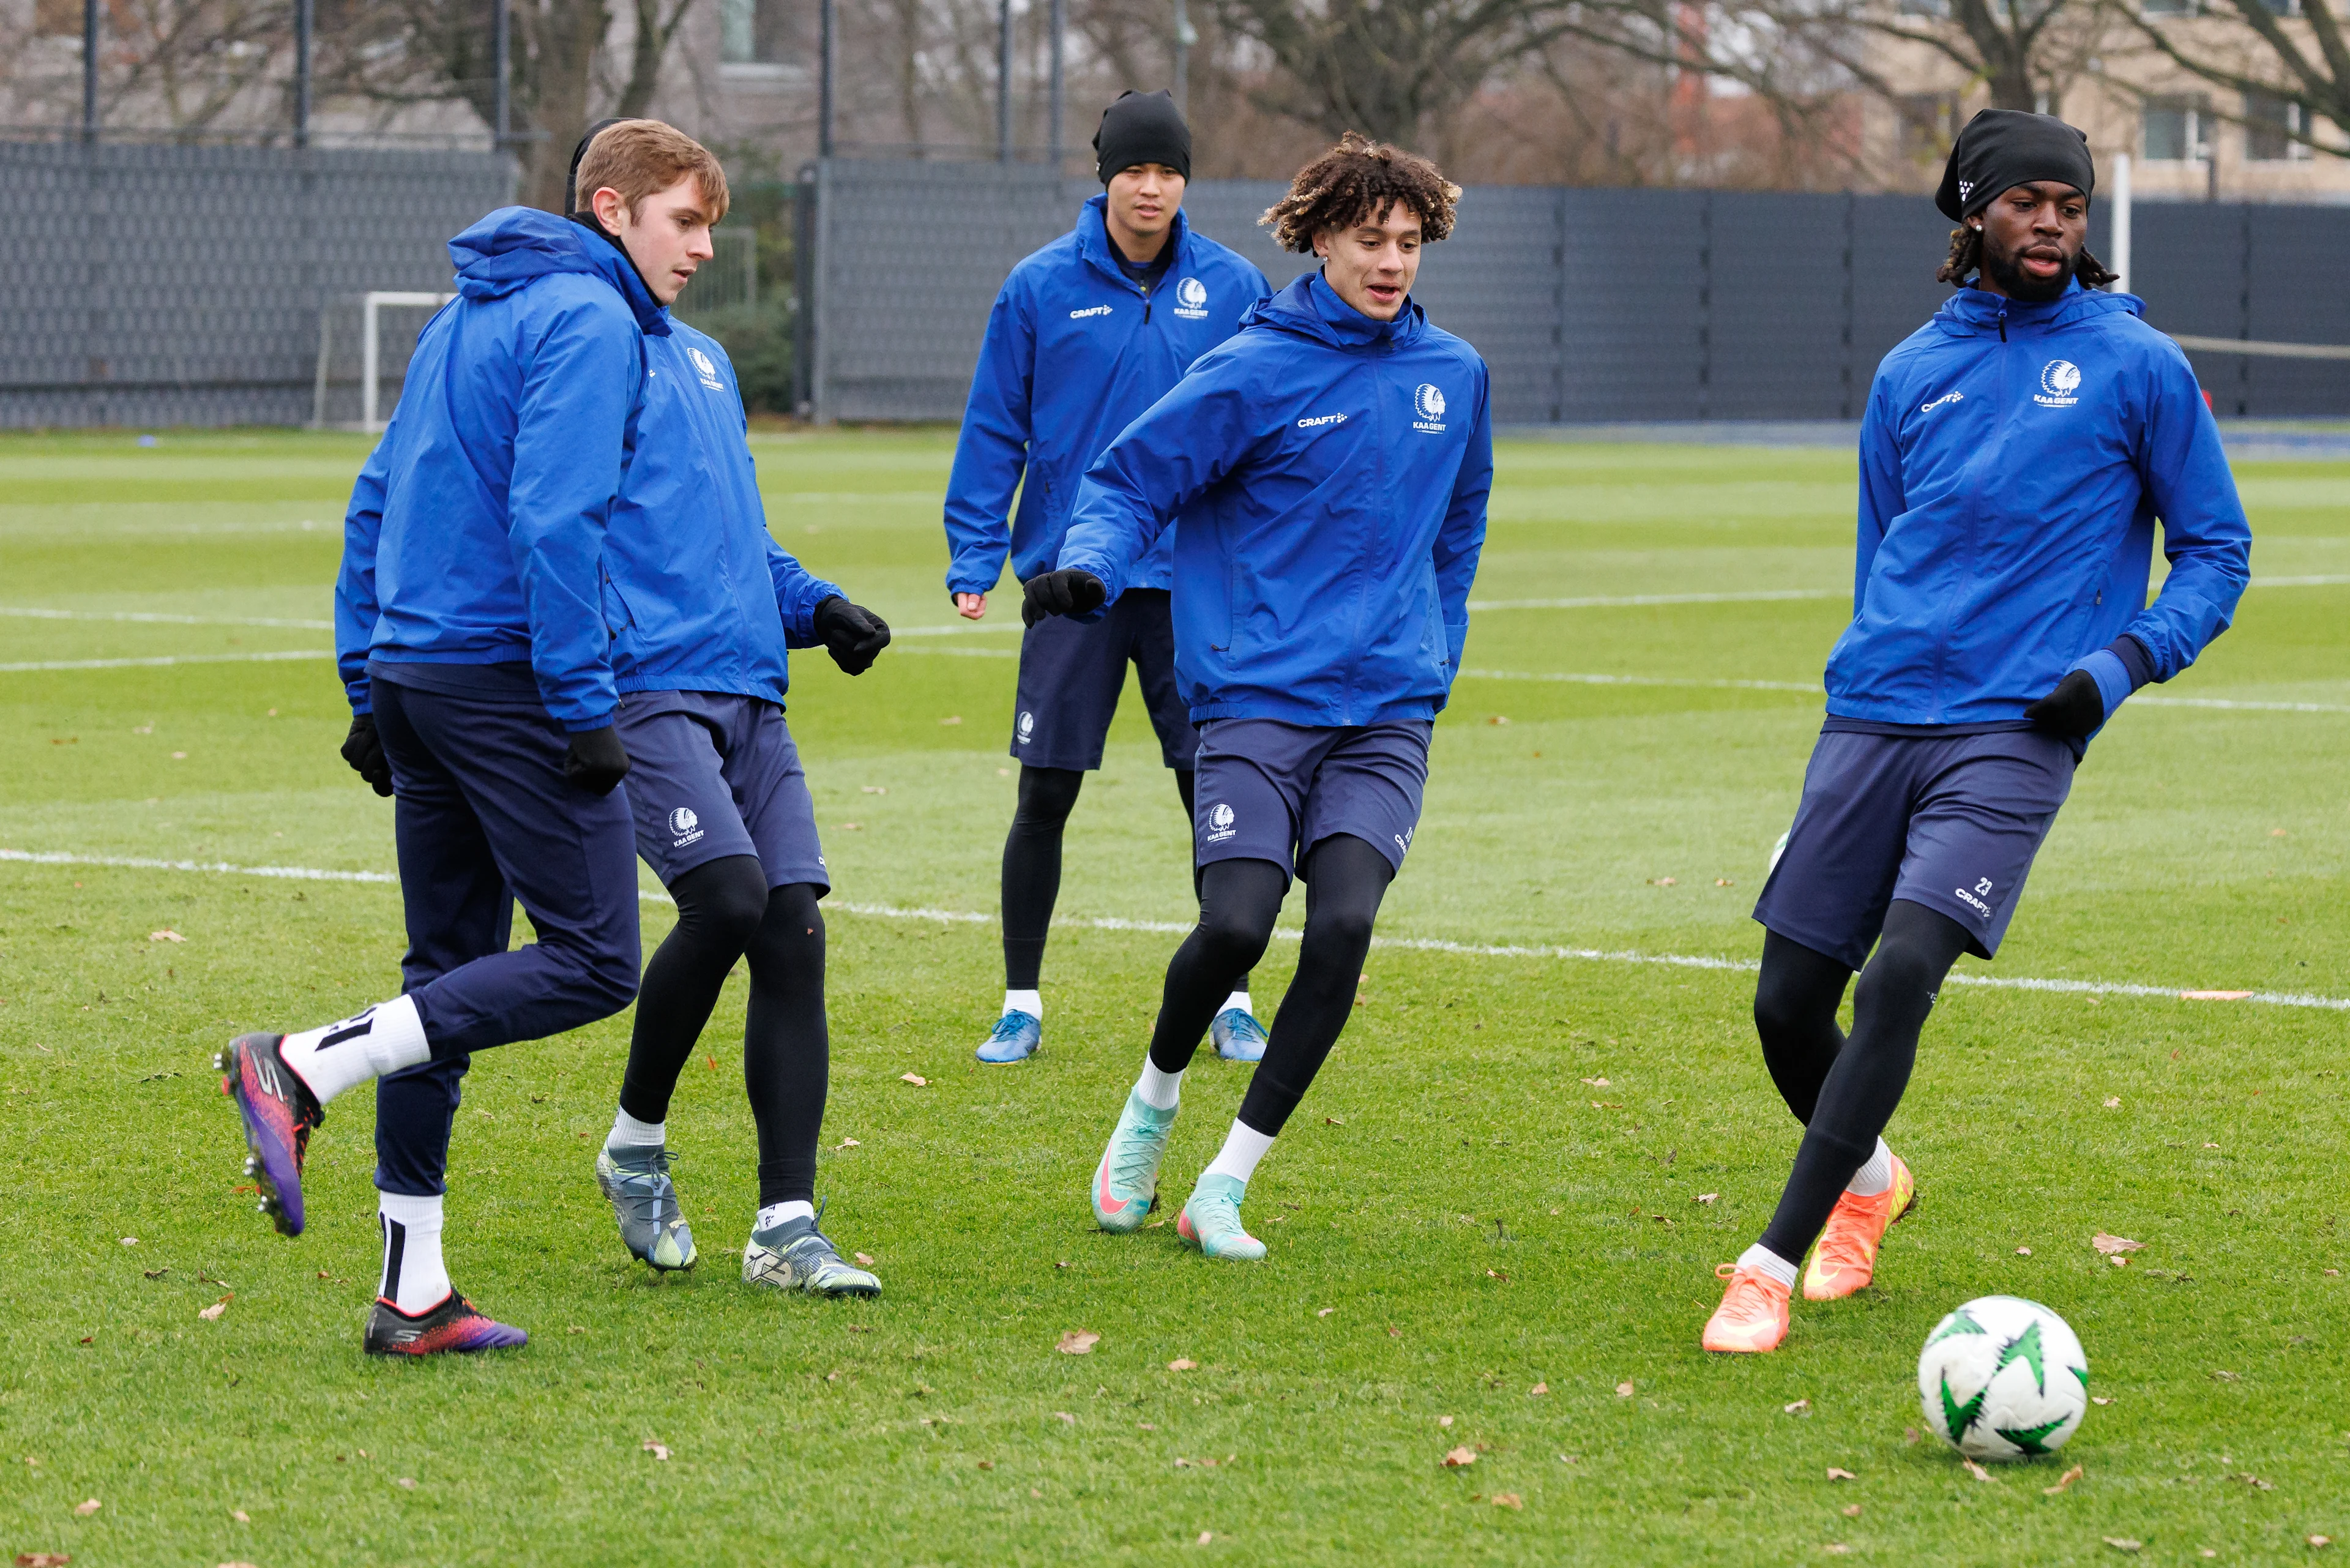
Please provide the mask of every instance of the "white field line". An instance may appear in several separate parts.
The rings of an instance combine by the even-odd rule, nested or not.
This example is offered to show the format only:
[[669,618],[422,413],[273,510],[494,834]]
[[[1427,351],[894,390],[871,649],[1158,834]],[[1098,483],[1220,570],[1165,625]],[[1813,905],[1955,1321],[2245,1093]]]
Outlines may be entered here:
[[0,617],[7,618],[135,623],[269,628],[334,630],[333,620],[276,618],[228,618],[149,612],[114,612],[83,611],[37,607],[0,606]]
[[[1374,948],[1484,958],[1529,959],[1646,965],[1732,972],[1754,972],[1760,966],[1754,960],[1539,945],[1472,944],[1439,940],[1374,937]],[[394,884],[393,873],[254,866],[0,848],[0,862],[192,872],[305,880]],[[1952,973],[1947,983],[1992,989],[2172,1000],[2203,1000],[2207,997],[2186,988],[2105,981]],[[828,908],[866,917],[974,925],[994,924],[994,917],[972,912],[828,899]],[[1056,919],[1053,923],[1062,928],[1180,935],[1193,929],[1187,923],[1108,918],[1087,919]],[[2229,997],[2282,1006],[2350,1011],[2350,999],[2303,993],[2256,992]],[[667,905],[672,902],[665,892],[639,890],[641,902]],[[1277,940],[1301,940],[1301,930],[1276,928]]]
[[1607,607],[1807,600],[1850,597],[1850,588],[1795,589],[1735,592],[1606,596],[1516,600],[1471,600],[1467,607],[1471,611]]
[[897,646],[893,644],[893,652],[906,656],[951,656],[990,659],[1019,659],[1021,655],[1018,649],[961,647],[911,646]]
[[1816,697],[1824,694],[1820,683],[1718,679],[1690,679],[1607,674],[1506,671],[1464,669],[1458,672],[1461,679],[1555,682],[1593,685],[1754,690],[1806,693]]
[[306,649],[242,653],[203,654],[0,663],[0,673],[121,669],[233,662],[333,659],[333,651]]

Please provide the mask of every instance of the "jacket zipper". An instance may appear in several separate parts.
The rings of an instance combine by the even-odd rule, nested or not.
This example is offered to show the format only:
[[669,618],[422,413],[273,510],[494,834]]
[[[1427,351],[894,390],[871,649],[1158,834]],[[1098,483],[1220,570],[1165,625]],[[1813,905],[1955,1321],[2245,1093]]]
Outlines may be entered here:
[[2008,341],[2007,327],[2007,310],[2003,306],[1999,312],[1997,319],[2000,339],[2003,344]]

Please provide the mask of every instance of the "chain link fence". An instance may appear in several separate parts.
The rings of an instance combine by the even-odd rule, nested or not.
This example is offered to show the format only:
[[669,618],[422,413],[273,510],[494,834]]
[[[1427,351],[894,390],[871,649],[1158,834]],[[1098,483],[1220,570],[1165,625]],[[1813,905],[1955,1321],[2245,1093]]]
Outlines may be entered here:
[[[1952,226],[1919,196],[1488,187],[1465,192],[1453,237],[1429,249],[1414,296],[1435,321],[1475,345],[1492,368],[1498,423],[1857,419],[1879,358],[1930,316],[1950,292],[1934,279]],[[1097,185],[1029,167],[829,160],[803,172],[799,247],[801,409],[816,421],[959,421],[993,296],[1015,262],[1064,232]],[[2152,324],[2181,335],[2350,345],[2350,291],[2327,282],[2350,249],[2350,208],[2138,203],[2133,289],[2147,297]],[[2191,357],[2220,414],[2272,417],[2350,414],[2350,364],[2198,350]],[[1284,189],[1275,182],[1198,181],[1183,204],[1196,228],[1254,260],[1277,287],[1305,269],[1308,259],[1280,253],[1256,220]],[[2093,216],[2091,249],[2105,244],[2103,213]]]
[[[0,203],[13,217],[22,254],[43,258],[41,284],[21,283],[0,305],[0,428],[309,423],[323,392],[329,423],[359,418],[358,332],[330,333],[322,364],[321,314],[346,308],[356,320],[356,297],[369,291],[444,291],[452,286],[446,240],[487,211],[512,199],[512,163],[492,153],[309,151],[243,147],[0,144]],[[388,409],[421,313],[409,312],[408,332],[387,331],[382,348]]]

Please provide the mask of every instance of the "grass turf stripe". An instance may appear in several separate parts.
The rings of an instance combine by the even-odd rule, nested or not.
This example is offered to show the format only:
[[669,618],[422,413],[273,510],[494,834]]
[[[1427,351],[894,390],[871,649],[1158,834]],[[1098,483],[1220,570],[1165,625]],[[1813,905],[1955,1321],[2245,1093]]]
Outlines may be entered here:
[[[1445,940],[1373,937],[1374,948],[1484,958],[1515,958],[1648,965],[1734,972],[1755,972],[1761,966],[1752,960],[1544,945],[1462,943]],[[240,866],[230,863],[0,849],[0,862],[193,872],[307,880],[394,884],[398,877],[392,873],[304,867]],[[2211,995],[2191,988],[2092,981],[1952,973],[1947,983],[1999,990],[2172,1000],[2200,1000]],[[930,920],[960,924],[993,924],[994,917],[976,912],[833,900],[830,909],[870,918]],[[1055,919],[1053,924],[1068,929],[1181,935],[1193,928],[1188,923],[1104,918]],[[2350,1011],[2350,998],[2274,992],[2230,992],[2225,997],[2281,1006]],[[640,901],[671,904],[665,893],[640,889]],[[1301,930],[1276,928],[1276,940],[1301,940]]]

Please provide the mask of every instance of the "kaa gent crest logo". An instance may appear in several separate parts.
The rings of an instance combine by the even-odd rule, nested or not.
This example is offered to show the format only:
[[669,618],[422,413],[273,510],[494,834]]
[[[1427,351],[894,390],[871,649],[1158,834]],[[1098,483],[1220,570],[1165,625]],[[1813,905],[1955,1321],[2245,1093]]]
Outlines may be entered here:
[[1176,315],[1186,319],[1204,319],[1207,314],[1208,293],[1204,286],[1195,277],[1187,276],[1179,283],[1176,289]]
[[698,826],[698,815],[690,807],[678,807],[669,815],[668,822],[673,836],[673,847],[682,847],[699,839],[702,835]]
[[2077,402],[2077,392],[2083,381],[2083,372],[2075,364],[2061,358],[2049,361],[2039,375],[2042,392],[2033,400],[2043,406],[2070,407]]
[[1441,389],[1432,384],[1422,383],[1416,389],[1413,395],[1414,428],[1422,431],[1441,432],[1446,429],[1443,421],[1448,403]]
[[689,356],[695,366],[704,385],[713,389],[723,389],[722,384],[717,379],[717,369],[715,364],[706,353],[697,347],[689,348]]
[[1229,804],[1218,803],[1208,813],[1208,826],[1210,829],[1203,841],[1210,843],[1221,842],[1233,836],[1236,815]]

